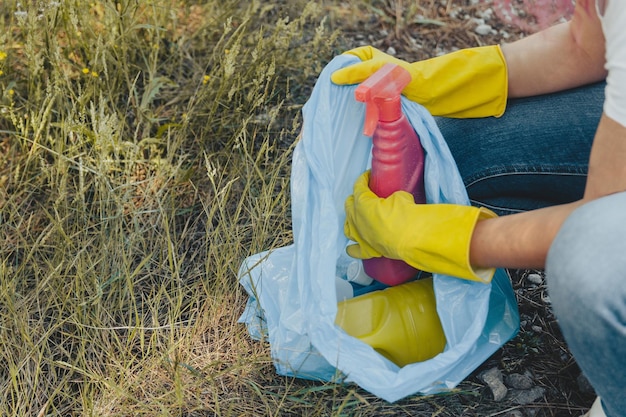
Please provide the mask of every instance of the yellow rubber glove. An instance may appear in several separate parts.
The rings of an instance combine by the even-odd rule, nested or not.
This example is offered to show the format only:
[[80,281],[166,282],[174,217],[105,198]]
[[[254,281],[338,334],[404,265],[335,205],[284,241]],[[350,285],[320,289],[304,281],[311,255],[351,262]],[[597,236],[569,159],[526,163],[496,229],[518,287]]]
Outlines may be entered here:
[[469,247],[474,228],[478,221],[498,216],[491,211],[483,208],[450,204],[415,204],[413,197],[410,193],[399,191],[384,199],[375,195],[368,186],[370,176],[369,171],[359,177],[355,183],[353,195],[349,196],[345,203],[346,217],[344,232],[347,237],[358,243],[347,247],[348,255],[356,258],[365,259],[382,256],[393,259],[400,259],[421,270],[433,273],[438,273],[480,282],[490,282],[496,269],[491,268],[473,268],[469,261]]
[[402,92],[409,99],[425,106],[432,115],[459,118],[474,118],[492,116],[499,117],[505,112],[508,90],[507,66],[499,45],[482,47],[465,49],[427,60],[409,63],[386,54],[370,46],[359,47],[345,53],[361,58],[362,62],[335,71],[330,78],[335,84],[354,84],[361,83],[387,63],[393,63],[403,67],[411,73],[412,81]]

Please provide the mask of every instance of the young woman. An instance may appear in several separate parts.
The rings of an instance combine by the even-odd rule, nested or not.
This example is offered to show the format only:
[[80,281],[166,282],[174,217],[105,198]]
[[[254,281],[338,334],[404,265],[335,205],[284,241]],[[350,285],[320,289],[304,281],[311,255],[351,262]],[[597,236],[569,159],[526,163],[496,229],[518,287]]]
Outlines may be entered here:
[[466,49],[425,61],[406,63],[367,46],[347,52],[360,58],[362,62],[335,72],[333,81],[340,84],[361,82],[388,61],[408,68],[413,80],[402,94],[424,106],[435,116],[454,156],[474,207],[443,205],[417,205],[401,191],[383,200],[369,191],[367,172],[355,184],[354,193],[346,202],[346,235],[359,244],[350,253],[361,258],[380,256],[402,259],[420,269],[488,282],[495,268],[545,268],[553,307],[568,346],[599,397],[588,416],[626,417],[626,234],[626,29],[626,6],[619,0],[578,0],[573,19],[510,44]]

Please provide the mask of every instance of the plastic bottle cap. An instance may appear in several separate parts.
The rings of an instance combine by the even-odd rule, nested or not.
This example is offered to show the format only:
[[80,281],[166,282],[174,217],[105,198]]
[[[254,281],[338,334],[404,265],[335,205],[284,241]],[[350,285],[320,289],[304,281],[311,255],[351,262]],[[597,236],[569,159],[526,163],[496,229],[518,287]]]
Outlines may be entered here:
[[373,279],[365,273],[362,262],[360,261],[354,261],[348,265],[347,274],[347,280],[364,286],[370,285],[373,281]]
[[387,63],[366,80],[358,86],[355,92],[355,96],[356,100],[366,103],[366,112],[364,128],[364,134],[371,137],[376,128],[378,121],[395,121],[401,117],[401,103],[400,99],[401,93],[405,86],[409,84],[411,80],[411,75],[407,70],[395,64]]

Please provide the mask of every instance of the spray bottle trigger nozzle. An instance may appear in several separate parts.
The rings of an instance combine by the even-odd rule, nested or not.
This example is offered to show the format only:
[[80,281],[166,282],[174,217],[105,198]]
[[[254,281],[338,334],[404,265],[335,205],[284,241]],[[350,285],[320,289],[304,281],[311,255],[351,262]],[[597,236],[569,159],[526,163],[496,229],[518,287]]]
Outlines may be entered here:
[[399,119],[401,111],[400,96],[405,86],[409,84],[411,80],[411,75],[407,70],[395,64],[387,63],[366,80],[358,86],[355,92],[355,96],[356,100],[366,103],[366,114],[364,126],[364,134],[367,136],[372,136],[379,120],[390,121],[387,119],[393,119],[397,116]]
[[366,105],[366,112],[363,133],[366,136],[371,137],[373,134],[377,126],[379,118],[379,110],[377,104],[368,102]]

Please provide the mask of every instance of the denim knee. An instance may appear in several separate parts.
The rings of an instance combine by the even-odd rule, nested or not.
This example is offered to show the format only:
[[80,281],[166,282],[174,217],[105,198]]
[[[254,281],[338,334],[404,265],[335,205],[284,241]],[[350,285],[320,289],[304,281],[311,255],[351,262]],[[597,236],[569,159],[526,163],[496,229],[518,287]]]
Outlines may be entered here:
[[546,263],[546,274],[551,297],[559,321],[575,320],[578,315],[598,314],[602,315],[611,314],[624,309],[624,284],[626,277],[626,193],[620,193],[590,202],[576,209],[565,222],[551,246]]
[[487,207],[502,215],[575,201],[583,197],[590,150],[602,112],[605,83],[602,82],[556,93],[509,100],[505,114],[499,118],[454,119],[438,117],[436,121],[456,162],[473,204]]
[[554,311],[565,339],[578,364],[602,399],[607,416],[626,416],[626,398],[624,394],[626,375],[623,364],[626,353],[626,248],[626,191],[596,200],[580,207],[572,213],[562,226],[549,251],[546,267],[546,277]]

